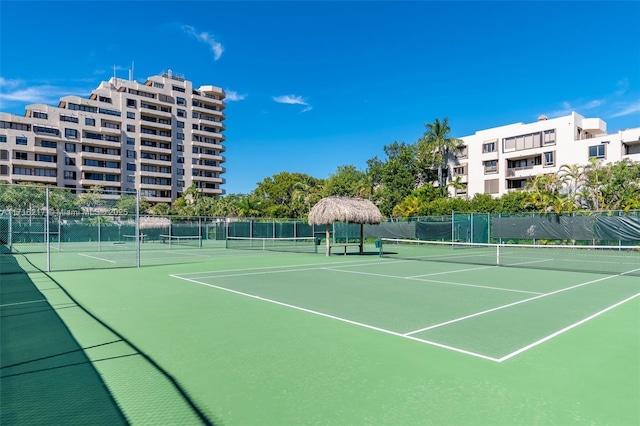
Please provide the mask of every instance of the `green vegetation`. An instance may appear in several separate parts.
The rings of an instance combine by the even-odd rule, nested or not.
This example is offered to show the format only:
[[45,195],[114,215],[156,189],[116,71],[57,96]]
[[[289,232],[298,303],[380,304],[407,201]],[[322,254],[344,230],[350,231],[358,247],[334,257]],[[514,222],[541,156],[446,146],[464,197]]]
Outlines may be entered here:
[[[141,213],[161,215],[275,218],[304,218],[314,204],[322,198],[335,195],[351,197],[358,196],[372,200],[386,217],[405,217],[449,214],[453,211],[465,213],[477,212],[490,213],[542,212],[560,214],[578,211],[632,210],[640,209],[640,163],[626,160],[613,164],[602,164],[594,159],[587,166],[575,165],[563,165],[556,174],[537,175],[523,190],[512,191],[497,199],[487,194],[466,195],[462,197],[449,197],[448,186],[460,190],[466,186],[458,177],[448,181],[448,164],[462,146],[462,141],[451,136],[449,122],[447,118],[425,124],[425,132],[415,143],[395,142],[383,147],[385,159],[374,157],[368,160],[366,170],[360,170],[352,165],[340,165],[326,180],[301,173],[284,171],[262,180],[250,194],[229,194],[218,199],[206,196],[195,186],[190,187],[170,206],[166,204],[152,205],[142,198],[140,208]],[[57,210],[91,209],[102,207],[99,187],[77,197],[62,189],[52,192],[51,207]],[[35,200],[44,198],[33,185],[25,184],[20,191],[15,187],[0,188],[0,205],[9,209],[14,205],[26,206]],[[117,203],[118,210],[135,212],[135,197],[125,194]]]

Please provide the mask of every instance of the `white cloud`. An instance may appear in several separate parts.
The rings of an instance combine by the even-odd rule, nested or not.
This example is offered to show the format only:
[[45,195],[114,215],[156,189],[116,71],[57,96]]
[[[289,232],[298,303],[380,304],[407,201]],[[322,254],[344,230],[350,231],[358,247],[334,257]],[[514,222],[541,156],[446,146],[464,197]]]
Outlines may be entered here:
[[618,97],[626,93],[629,87],[629,82],[628,78],[625,78],[620,80],[616,83],[616,87],[618,88],[615,93]]
[[19,80],[8,80],[2,77],[0,77],[0,87],[3,88],[11,88],[16,87],[22,84],[23,83]]
[[301,96],[295,95],[284,95],[280,96],[274,96],[273,99],[274,101],[279,103],[297,105],[302,105],[306,107],[299,112],[302,113],[310,111],[314,108],[306,101],[306,99]]
[[8,103],[21,103],[30,104],[34,103],[57,104],[61,97],[74,94],[81,96],[87,96],[91,91],[91,89],[85,88],[76,88],[64,87],[48,84],[39,84],[28,86],[24,81],[18,80],[8,80],[0,77],[0,87],[3,89],[0,93],[0,105],[4,107]]
[[565,101],[562,102],[561,108],[556,110],[544,113],[544,114],[550,118],[565,116],[570,114],[574,111],[580,113],[586,110],[589,110],[597,108],[605,104],[607,101],[600,99],[596,99],[585,102],[582,102],[578,104],[572,104],[571,102]]
[[302,96],[292,95],[284,95],[282,96],[277,96],[273,97],[273,100],[278,103],[290,104],[305,105],[309,105],[306,101]]
[[225,90],[226,95],[225,100],[226,101],[241,101],[245,99],[246,99],[247,95],[245,94],[239,94],[238,92],[230,90]]
[[640,101],[637,101],[637,102],[623,106],[622,109],[615,113],[609,116],[611,117],[611,118],[624,116],[629,115],[640,112]]
[[583,109],[589,109],[596,108],[604,104],[604,101],[602,100],[596,99],[598,100],[593,100],[588,102],[581,107]]
[[213,36],[206,32],[198,32],[194,27],[186,25],[182,25],[182,30],[187,34],[208,45],[211,49],[214,54],[214,60],[218,60],[221,56],[224,50],[224,48],[221,43],[217,42]]

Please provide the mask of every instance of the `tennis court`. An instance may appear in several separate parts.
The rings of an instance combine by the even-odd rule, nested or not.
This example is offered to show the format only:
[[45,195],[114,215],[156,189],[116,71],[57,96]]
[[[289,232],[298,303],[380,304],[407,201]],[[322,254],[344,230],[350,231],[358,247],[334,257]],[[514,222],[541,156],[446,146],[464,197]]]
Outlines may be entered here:
[[[501,247],[500,259],[514,267],[495,267],[495,247],[435,250],[428,261],[383,241],[384,258],[379,256],[379,247],[365,246],[365,255],[332,255],[270,251],[265,240],[258,244],[239,244],[235,250],[222,247],[172,247],[159,242],[139,253],[156,261],[143,268],[75,271],[10,275],[12,286],[3,277],[2,296],[3,332],[34,329],[20,320],[36,315],[53,315],[60,318],[59,333],[68,333],[78,346],[62,352],[84,353],[90,362],[74,361],[67,364],[91,366],[96,372],[84,376],[104,383],[99,412],[108,423],[159,424],[389,424],[640,424],[640,283],[637,251],[583,252],[567,254],[533,251],[510,256],[509,247]],[[48,355],[36,358],[59,361],[56,370],[34,363],[25,347],[14,346],[11,362],[3,356],[3,411],[24,421],[35,412],[45,419],[51,409],[34,396],[21,401],[12,392],[34,377],[55,388],[57,378],[47,376],[54,370],[59,376],[69,369],[53,341]],[[131,262],[118,251],[88,250],[73,253],[89,262]],[[30,261],[28,253],[10,256],[17,265]],[[602,258],[610,268],[584,266]],[[550,265],[551,260],[563,258],[559,266]],[[56,402],[64,411],[65,397]]]

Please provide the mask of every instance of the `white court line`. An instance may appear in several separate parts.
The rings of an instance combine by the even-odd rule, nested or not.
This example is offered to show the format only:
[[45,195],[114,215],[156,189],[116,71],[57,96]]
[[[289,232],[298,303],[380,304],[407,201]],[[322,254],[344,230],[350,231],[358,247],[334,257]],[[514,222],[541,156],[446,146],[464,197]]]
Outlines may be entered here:
[[472,271],[485,269],[494,268],[497,266],[495,265],[491,265],[489,266],[475,267],[473,268],[456,270],[440,272],[434,273],[424,274],[406,277],[404,278],[411,279],[430,276],[431,276],[448,274],[462,272]]
[[[206,278],[211,278],[233,276],[240,276],[244,275],[244,271],[262,271],[276,269],[281,269],[275,272],[287,272],[286,268],[295,268],[311,266],[312,268],[298,269],[298,271],[309,271],[326,269],[324,265],[332,265],[336,267],[344,266],[349,267],[376,265],[395,263],[410,262],[405,260],[389,262],[390,261],[375,262],[357,263],[357,261],[349,261],[336,264],[331,262],[295,265],[286,265],[270,266],[249,268],[220,270],[214,271],[192,272],[177,274],[176,275],[182,276],[202,274],[216,274],[230,272],[241,272],[240,274],[218,275],[205,275],[197,278],[201,279]],[[254,272],[248,275],[255,275]]]
[[171,277],[216,289],[229,292],[243,296],[257,299],[262,301],[297,310],[316,315],[350,324],[388,334],[409,339],[415,341],[450,350],[468,355],[496,362],[498,362],[498,359],[446,345],[418,338],[411,336],[407,336],[400,333],[358,322],[324,313],[293,305],[239,291],[202,282],[192,279],[186,278],[176,275],[170,275]]
[[80,256],[82,256],[95,259],[98,260],[112,263],[116,263],[118,262],[114,261],[98,257],[85,254],[79,253],[77,254]]
[[337,269],[329,268],[322,268],[328,270],[339,272],[376,276],[386,278],[404,279],[423,282],[428,283],[434,283],[457,286],[469,287],[493,290],[510,292],[530,294],[542,295],[543,293],[521,290],[504,288],[471,284],[460,283],[444,281],[425,279],[410,277],[406,277],[364,272],[356,271],[341,270]]
[[4,307],[20,305],[26,304],[43,302],[47,302],[47,299],[39,299],[41,300],[37,300],[22,302],[20,302],[5,304],[0,305],[0,307]]
[[499,359],[498,361],[501,362],[505,361],[530,349],[543,343],[563,333],[587,322],[639,296],[640,296],[640,292],[632,296],[606,308],[584,319],[566,327],[541,339],[511,353]]
[[[610,275],[612,276],[607,276],[594,280],[582,283],[569,287],[561,289],[548,293],[541,294],[537,296],[525,299],[483,311],[430,326],[406,333],[407,336],[440,327],[472,318],[489,313],[504,309],[521,304],[570,290],[591,284],[607,280],[613,278],[620,276],[618,275]],[[634,272],[633,270],[626,273]]]

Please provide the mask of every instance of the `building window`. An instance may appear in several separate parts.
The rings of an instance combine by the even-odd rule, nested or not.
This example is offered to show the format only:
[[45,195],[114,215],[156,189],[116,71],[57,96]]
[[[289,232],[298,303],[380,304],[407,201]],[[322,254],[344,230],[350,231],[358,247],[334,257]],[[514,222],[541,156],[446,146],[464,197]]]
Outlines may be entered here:
[[48,119],[48,114],[44,112],[38,111],[33,111],[33,118],[46,119]]
[[181,176],[184,175],[184,169],[180,168],[178,168],[177,171],[177,175]]
[[70,179],[75,180],[76,178],[76,172],[74,171],[69,171],[65,170],[64,173],[64,179]]
[[137,131],[135,129],[135,125],[131,125],[127,124],[126,129],[129,132],[133,132]]
[[65,137],[68,138],[73,139],[77,139],[78,137],[78,130],[74,129],[65,128]]
[[47,155],[40,154],[36,154],[36,161],[45,162],[57,162],[57,156]]
[[76,152],[76,145],[72,143],[65,143],[65,151],[68,152]]
[[85,125],[90,126],[95,126],[95,119],[87,117],[86,119],[85,117]]
[[185,137],[184,133],[177,133],[176,136],[177,139],[180,140],[184,140],[185,138]]
[[589,146],[589,157],[592,158],[597,158],[604,159],[606,154],[606,148],[605,150],[606,145],[602,144],[599,145]]
[[102,102],[111,104],[112,103],[112,99],[108,97],[100,96],[99,97],[99,101]]
[[44,148],[57,148],[57,142],[53,141],[49,141],[43,140],[41,142],[41,146]]
[[551,145],[555,144],[555,129],[550,129],[552,130],[547,130],[543,132],[543,144],[546,145]]
[[184,163],[184,157],[178,157],[177,162],[180,163]]
[[79,121],[77,117],[60,114],[60,120],[63,121],[67,122],[78,123]]
[[20,160],[27,160],[27,153],[25,152],[20,152],[16,151],[15,153],[14,151],[14,158]]
[[551,152],[545,152],[544,155],[544,162],[543,166],[547,167],[550,166],[554,166],[555,164],[554,153],[553,151]]
[[185,126],[185,125],[184,121],[177,121],[176,124],[178,128],[184,128]]
[[466,165],[462,166],[457,166],[453,168],[453,176],[463,176],[467,174],[466,171]]
[[179,152],[183,152],[184,150],[184,145],[178,144],[177,147],[177,151]]
[[133,99],[129,99],[127,98],[126,102],[126,106],[129,107],[133,107],[133,108],[137,107],[137,101]]
[[497,159],[495,160],[491,160],[485,161],[483,162],[485,174],[496,173],[498,172],[498,161]]
[[181,109],[177,109],[177,116],[180,117],[187,117],[186,111]]
[[128,112],[126,113],[127,119],[135,119],[135,113],[133,112]]
[[484,193],[487,194],[495,194],[499,192],[499,179],[492,179],[488,180],[485,180],[484,184]]
[[134,183],[135,181],[135,175],[127,175],[126,180],[126,181],[130,183]]
[[179,105],[186,105],[186,101],[185,98],[179,97],[176,98],[176,103]]
[[65,165],[69,165],[74,166],[76,163],[74,158],[65,157]]
[[19,145],[27,145],[27,139],[26,137],[16,136],[16,144]]
[[192,129],[195,130],[199,130],[199,125],[194,123],[193,125],[192,123]]
[[483,144],[482,148],[482,152],[485,153],[495,152],[496,150],[496,142],[494,141],[490,141],[492,142],[487,142]]
[[126,153],[127,158],[136,158],[136,152],[131,150],[127,150]]
[[5,143],[7,142],[7,138],[6,135],[0,135],[0,143]]

